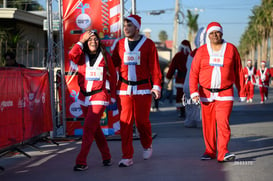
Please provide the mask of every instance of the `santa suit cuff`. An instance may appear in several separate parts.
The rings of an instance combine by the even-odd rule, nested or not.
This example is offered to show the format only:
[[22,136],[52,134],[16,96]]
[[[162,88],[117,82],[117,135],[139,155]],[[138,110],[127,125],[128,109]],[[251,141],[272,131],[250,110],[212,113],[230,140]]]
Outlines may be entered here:
[[199,94],[198,92],[195,92],[191,94],[191,98],[193,98],[200,95]]
[[159,86],[155,85],[154,84],[152,89],[154,89],[160,91],[161,91],[161,88]]
[[76,43],[82,48],[80,49],[83,49],[83,45],[80,41]]
[[246,101],[246,97],[239,97],[239,102],[243,102]]

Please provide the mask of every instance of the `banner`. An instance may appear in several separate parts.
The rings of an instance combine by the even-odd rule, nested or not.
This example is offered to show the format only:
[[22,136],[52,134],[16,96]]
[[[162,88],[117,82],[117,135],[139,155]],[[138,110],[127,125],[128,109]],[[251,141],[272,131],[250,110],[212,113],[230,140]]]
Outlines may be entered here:
[[45,70],[37,70],[22,68],[0,68],[0,140],[0,149],[19,143],[46,132],[52,131],[52,119],[51,110],[49,85],[48,72]]
[[[70,50],[74,44],[78,42],[81,34],[87,30],[96,30],[103,44],[106,48],[110,54],[112,50],[111,47],[120,35],[120,11],[121,13],[120,4],[120,0],[73,0],[69,1],[63,1],[63,28],[64,36],[65,70],[65,76],[66,90],[65,95],[66,105],[67,131],[66,129],[68,135],[82,135],[83,117],[82,112],[80,106],[78,102],[79,88],[77,80],[77,65],[70,61],[68,55]],[[110,128],[111,126],[105,124],[102,126],[106,129]],[[107,121],[117,121],[115,117],[112,115],[116,120],[109,120]],[[107,132],[105,130],[105,135]],[[110,118],[112,119],[111,115]]]

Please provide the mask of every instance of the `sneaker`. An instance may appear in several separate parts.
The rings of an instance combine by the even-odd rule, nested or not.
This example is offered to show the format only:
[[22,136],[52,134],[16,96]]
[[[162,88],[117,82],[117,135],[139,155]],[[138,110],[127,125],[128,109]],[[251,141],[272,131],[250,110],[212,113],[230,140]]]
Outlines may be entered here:
[[119,167],[128,167],[132,165],[133,165],[133,159],[122,159],[119,163]]
[[250,101],[251,100],[247,100],[246,103],[249,103]]
[[145,160],[149,160],[147,159],[151,158],[152,154],[152,147],[151,147],[147,149],[144,149],[143,154],[143,159]]
[[235,159],[235,155],[230,153],[226,153],[224,157],[224,161],[223,159],[224,162],[230,161],[234,161]]
[[269,99],[265,96],[264,100],[265,98],[265,102],[266,101]]
[[103,160],[103,165],[106,166],[110,166],[114,163],[112,163],[112,159],[107,159],[109,160]]
[[249,99],[249,102],[252,103],[253,101],[253,99]]
[[86,165],[82,165],[78,164],[74,166],[74,171],[84,171],[88,169],[88,166]]
[[261,101],[260,104],[263,104],[265,102]]
[[201,160],[211,160],[213,158],[211,156],[207,154],[204,154],[201,156]]

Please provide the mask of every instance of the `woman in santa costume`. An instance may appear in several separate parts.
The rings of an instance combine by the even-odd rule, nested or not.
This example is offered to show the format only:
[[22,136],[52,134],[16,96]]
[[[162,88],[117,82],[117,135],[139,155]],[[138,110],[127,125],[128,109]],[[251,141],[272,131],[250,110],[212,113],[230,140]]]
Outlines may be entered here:
[[[110,151],[107,142],[100,126],[100,120],[105,109],[110,101],[115,102],[115,94],[116,74],[115,69],[110,56],[101,45],[101,41],[98,35],[95,31],[86,31],[80,38],[80,39],[73,47],[69,53],[69,57],[74,63],[78,65],[78,83],[80,88],[79,99],[83,113],[85,117],[83,129],[82,143],[80,152],[77,157],[74,169],[76,171],[82,171],[87,169],[87,157],[93,141],[95,139],[97,145],[101,153],[104,167],[112,165]],[[111,94],[110,96],[106,87],[106,79],[110,82]]]
[[[152,155],[152,131],[149,116],[152,98],[152,93],[158,100],[160,97],[162,76],[159,64],[157,50],[153,41],[139,34],[141,23],[141,18],[137,15],[131,15],[126,17],[124,23],[124,32],[125,38],[121,39],[116,45],[112,57],[114,64],[118,68],[119,80],[117,86],[117,93],[119,101],[118,101],[120,109],[120,130],[122,145],[122,158],[118,165],[121,167],[127,167],[133,165],[133,155],[134,151],[133,146],[133,124],[134,120],[138,130],[142,147],[143,147],[143,159],[149,159]],[[151,84],[152,80],[153,87]]]
[[185,108],[186,107],[182,106],[182,97],[184,93],[183,89],[184,85],[184,83],[187,71],[186,64],[189,53],[190,55],[191,50],[191,46],[189,41],[187,40],[183,40],[180,45],[181,51],[180,51],[177,53],[176,54],[172,60],[167,73],[166,77],[168,81],[172,81],[171,80],[174,74],[175,76],[175,87],[177,91],[176,92],[176,106],[178,111],[180,112],[179,117],[185,117]]
[[248,60],[247,62],[247,66],[243,69],[245,78],[245,86],[247,99],[247,103],[251,103],[253,101],[254,91],[254,86],[256,82],[255,79],[256,72],[256,68],[253,66],[252,65],[252,60]]
[[270,71],[266,66],[266,62],[264,61],[261,62],[261,67],[257,72],[257,76],[259,83],[259,88],[260,90],[261,102],[259,103],[263,104],[268,98],[268,90],[270,78],[271,76]]
[[206,31],[207,35],[206,44],[200,47],[197,51],[192,62],[190,77],[190,94],[194,102],[201,101],[203,135],[206,149],[200,160],[208,160],[217,158],[219,162],[229,161],[235,159],[235,155],[230,153],[228,149],[228,145],[231,133],[229,125],[229,119],[233,106],[234,96],[233,83],[237,87],[239,96],[241,101],[245,100],[244,77],[240,56],[235,46],[222,39],[223,33],[222,26],[217,22],[212,22],[207,27]]

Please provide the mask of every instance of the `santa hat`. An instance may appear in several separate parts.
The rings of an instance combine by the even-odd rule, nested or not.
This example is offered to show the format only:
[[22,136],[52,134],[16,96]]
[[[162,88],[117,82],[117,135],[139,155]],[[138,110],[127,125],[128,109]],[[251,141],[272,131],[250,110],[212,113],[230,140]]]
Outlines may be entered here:
[[223,35],[223,29],[221,25],[219,24],[221,23],[215,22],[211,22],[207,27],[206,31],[208,36],[212,31],[218,31],[222,33]]
[[183,50],[185,54],[188,53],[192,52],[191,51],[191,46],[189,41],[187,40],[183,40],[181,43],[180,47],[178,47],[182,50],[181,51]]
[[248,63],[252,63],[252,60],[248,59],[247,62]]
[[137,15],[131,15],[125,18],[126,19],[132,22],[137,28],[138,29],[140,29],[141,25],[141,17]]
[[260,61],[262,62],[260,63],[265,65],[266,63],[266,61]]

